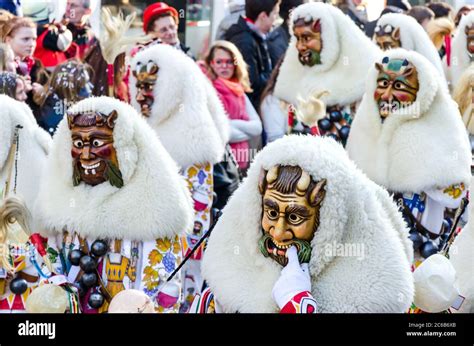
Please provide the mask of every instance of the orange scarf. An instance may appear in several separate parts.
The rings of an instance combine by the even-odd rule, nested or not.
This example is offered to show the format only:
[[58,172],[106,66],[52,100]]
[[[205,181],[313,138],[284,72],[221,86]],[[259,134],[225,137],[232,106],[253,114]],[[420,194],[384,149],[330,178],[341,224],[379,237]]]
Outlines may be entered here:
[[218,79],[228,88],[232,91],[235,95],[240,97],[245,94],[245,92],[243,87],[238,80],[234,78],[234,79],[229,80],[218,77],[217,79]]

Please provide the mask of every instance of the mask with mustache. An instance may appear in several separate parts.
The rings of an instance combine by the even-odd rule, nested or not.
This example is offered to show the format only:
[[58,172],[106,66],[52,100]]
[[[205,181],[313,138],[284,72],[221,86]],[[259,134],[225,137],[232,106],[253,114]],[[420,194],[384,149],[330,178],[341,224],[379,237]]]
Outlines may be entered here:
[[288,262],[287,251],[292,245],[297,248],[300,263],[308,263],[311,257],[311,241],[319,225],[319,211],[325,195],[324,187],[326,183],[324,179],[318,182],[313,181],[310,175],[297,166],[275,166],[267,172],[262,170],[259,185],[259,190],[263,198],[263,210],[261,223],[263,234],[259,241],[259,247],[263,256],[271,258],[284,267]]
[[299,55],[299,60],[302,65],[311,67],[318,64],[321,64],[321,55],[322,47],[321,28],[320,19],[307,21],[303,18],[299,18],[294,22],[293,31],[297,41],[296,45]]
[[396,111],[409,106],[415,102],[419,88],[418,78],[416,68],[410,62],[405,59],[390,59],[386,57],[382,60],[382,64],[376,62],[376,67],[379,72],[377,79],[377,87],[374,94],[374,98],[378,106],[380,115],[382,122],[391,114]]
[[140,105],[141,109],[141,113],[143,116],[148,117],[151,115],[151,111],[154,101],[154,94],[153,90],[157,80],[159,68],[153,61],[150,61],[145,65],[139,62],[138,61],[136,68],[133,72],[133,74],[136,79],[136,85],[137,91],[136,100]]

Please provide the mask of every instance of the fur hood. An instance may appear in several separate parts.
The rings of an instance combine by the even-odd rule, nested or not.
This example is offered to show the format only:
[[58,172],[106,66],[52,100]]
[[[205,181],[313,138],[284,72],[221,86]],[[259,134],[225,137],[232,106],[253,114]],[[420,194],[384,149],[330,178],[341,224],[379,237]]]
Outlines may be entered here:
[[409,106],[393,113],[382,123],[374,96],[378,71],[373,65],[368,74],[366,92],[354,119],[346,148],[351,159],[375,182],[394,192],[418,192],[444,187],[463,182],[468,186],[470,177],[471,153],[469,141],[457,106],[450,96],[446,86],[434,67],[426,58],[415,52],[397,49],[386,52],[385,56],[392,58],[406,59],[416,67],[420,86],[416,102]]
[[[258,242],[261,236],[262,197],[258,189],[258,183],[261,167],[267,170],[276,165],[298,165],[312,176],[314,180],[327,179],[326,194],[320,210],[320,224],[312,242],[312,256],[309,266],[312,279],[312,293],[317,301],[319,312],[404,312],[409,306],[413,297],[413,285],[410,265],[413,254],[411,243],[408,239],[408,232],[396,207],[387,192],[364,176],[348,158],[343,148],[332,139],[319,137],[292,135],[271,143],[257,155],[243,183],[231,198],[210,237],[203,261],[202,272],[217,300],[225,312],[277,312],[278,308],[272,297],[272,289],[283,268],[273,260],[262,255],[258,247]],[[337,246],[360,246],[360,258],[355,255],[346,257],[336,252]]]
[[[308,99],[310,95],[328,91],[329,94],[320,98],[329,106],[349,104],[358,101],[362,98],[365,78],[367,71],[380,54],[380,50],[352,21],[348,16],[332,5],[321,3],[307,3],[296,8],[292,13],[290,24],[291,41],[278,76],[274,94],[279,98],[294,105],[298,105],[298,96],[304,99]],[[296,48],[296,39],[293,33],[293,18],[310,17],[314,19],[320,19],[321,27],[322,46],[321,57],[322,64],[311,67],[302,65],[298,58],[298,52]]]
[[[23,128],[19,131],[19,135],[17,185],[17,195],[23,198],[28,208],[31,209],[37,196],[42,173],[46,159],[46,157],[49,152],[52,140],[50,136],[38,126],[31,109],[24,103],[13,99],[5,95],[0,95],[0,103],[2,106],[0,112],[0,191],[3,191],[8,174],[7,162],[10,149],[14,139],[15,127],[20,124]],[[15,168],[13,168],[10,193],[13,189],[15,172]]]
[[132,240],[143,241],[173,236],[185,231],[192,223],[192,205],[188,190],[183,179],[178,172],[178,168],[161,144],[152,130],[132,107],[118,100],[106,97],[95,97],[82,100],[69,110],[74,113],[78,111],[97,111],[108,114],[114,109],[119,113],[114,130],[114,143],[125,186],[119,189],[106,182],[96,186],[89,186],[82,182],[77,187],[73,186],[73,167],[71,154],[72,144],[67,118],[62,119],[54,138],[52,150],[48,159],[39,197],[36,204],[35,213],[48,233],[60,232],[65,227],[86,237],[97,238],[122,238]]
[[455,34],[452,40],[451,51],[451,63],[449,67],[447,65],[447,61],[445,56],[444,61],[444,68],[446,69],[446,73],[447,77],[451,84],[452,88],[456,87],[459,80],[464,72],[469,66],[471,64],[467,49],[467,40],[465,30],[466,27],[474,24],[474,12],[472,11],[462,17]]
[[388,24],[395,28],[399,28],[400,32],[400,36],[401,48],[411,51],[415,51],[422,55],[430,61],[444,78],[444,73],[440,57],[435,47],[431,41],[427,33],[419,23],[412,17],[404,14],[394,13],[389,13],[384,15],[378,20],[377,25],[384,26]]
[[[181,168],[198,163],[203,164],[207,162],[214,164],[222,160],[226,143],[229,138],[229,123],[223,106],[211,84],[196,64],[182,52],[167,45],[162,44],[149,47],[138,53],[131,62],[132,72],[136,67],[138,61],[145,65],[152,60],[159,67],[158,76],[154,89],[155,100],[152,109],[152,115],[147,121],[156,132],[164,146]],[[130,81],[130,89],[132,104],[139,113],[140,107],[136,100],[136,78],[131,74]]]

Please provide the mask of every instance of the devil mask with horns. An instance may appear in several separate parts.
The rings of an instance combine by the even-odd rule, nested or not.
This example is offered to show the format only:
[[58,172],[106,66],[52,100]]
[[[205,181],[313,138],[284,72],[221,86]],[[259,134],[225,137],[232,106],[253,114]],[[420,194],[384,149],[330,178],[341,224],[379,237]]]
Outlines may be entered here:
[[389,24],[385,25],[377,25],[374,31],[375,33],[375,41],[378,46],[384,51],[390,49],[399,48],[401,47],[400,34],[400,28],[394,28],[392,25]]
[[375,100],[378,105],[380,114],[382,121],[393,112],[405,107],[409,106],[415,102],[419,88],[419,84],[417,72],[415,67],[405,59],[390,59],[386,56],[381,63],[376,63],[376,67],[378,71],[377,86],[374,95]]
[[71,131],[72,140],[73,144],[71,152],[73,159],[73,182],[74,186],[78,186],[81,181],[89,185],[94,186],[107,181],[113,186],[120,188],[123,186],[123,181],[114,144],[114,140],[113,131],[118,114],[115,110],[108,115],[97,112],[89,112],[74,114],[72,113],[68,114],[68,124]]
[[260,250],[265,257],[270,257],[283,266],[289,262],[285,252],[293,245],[298,249],[298,256],[301,263],[308,263],[311,257],[311,241],[319,225],[319,210],[325,195],[324,187],[326,183],[324,179],[318,182],[314,182],[308,173],[297,166],[275,166],[268,171],[262,170],[259,183],[259,190],[263,199],[263,213],[261,223],[263,234],[259,242]]
[[297,41],[296,45],[299,55],[299,60],[302,65],[309,66],[311,67],[318,64],[321,64],[321,58],[322,44],[320,19],[306,21],[306,18],[297,18],[293,24],[293,31]]

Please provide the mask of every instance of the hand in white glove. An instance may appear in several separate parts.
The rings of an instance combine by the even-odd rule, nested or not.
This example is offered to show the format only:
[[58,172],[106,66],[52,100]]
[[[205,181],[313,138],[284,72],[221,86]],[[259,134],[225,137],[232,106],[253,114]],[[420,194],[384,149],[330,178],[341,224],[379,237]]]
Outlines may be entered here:
[[301,292],[311,292],[311,282],[309,270],[307,262],[300,265],[298,258],[296,246],[293,246],[287,250],[288,263],[282,271],[280,276],[273,288],[272,293],[273,298],[281,310],[291,299],[292,299]]

